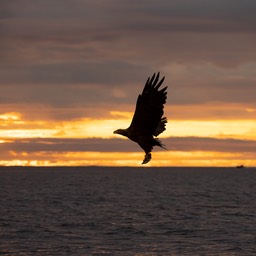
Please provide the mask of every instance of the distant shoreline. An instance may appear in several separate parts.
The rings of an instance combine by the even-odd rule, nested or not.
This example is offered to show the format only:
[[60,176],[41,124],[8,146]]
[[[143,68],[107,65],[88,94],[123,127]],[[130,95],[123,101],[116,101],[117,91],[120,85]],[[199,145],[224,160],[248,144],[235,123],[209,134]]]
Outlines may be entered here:
[[146,166],[148,167],[142,166],[0,166],[0,169],[51,169],[59,169],[63,168],[68,169],[88,169],[92,168],[99,169],[105,168],[103,169],[125,169],[123,168],[130,169],[180,169],[244,169],[242,170],[247,169],[245,170],[252,169],[256,169],[256,167],[252,166],[224,166],[173,166]]

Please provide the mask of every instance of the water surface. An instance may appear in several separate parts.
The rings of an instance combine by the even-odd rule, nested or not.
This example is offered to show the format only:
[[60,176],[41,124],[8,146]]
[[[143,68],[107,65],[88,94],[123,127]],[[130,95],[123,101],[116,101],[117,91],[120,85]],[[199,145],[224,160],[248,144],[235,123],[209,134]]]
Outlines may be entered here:
[[256,185],[256,169],[214,168],[124,168],[101,167],[17,168],[12,167],[7,168],[1,167],[0,172],[0,255],[141,255],[256,255],[256,237],[255,233],[256,213],[255,191]]

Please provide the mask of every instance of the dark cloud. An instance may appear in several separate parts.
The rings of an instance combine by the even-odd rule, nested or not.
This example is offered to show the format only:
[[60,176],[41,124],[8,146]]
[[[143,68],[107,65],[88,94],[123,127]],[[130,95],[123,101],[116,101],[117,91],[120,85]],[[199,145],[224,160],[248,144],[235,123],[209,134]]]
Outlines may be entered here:
[[[30,139],[16,139],[10,142],[0,143],[0,151],[2,152],[6,151],[23,152],[79,152],[93,151],[100,152],[134,152],[141,151],[140,147],[136,144],[128,140],[118,139],[103,139],[99,138],[83,139],[69,139],[47,138],[34,138]],[[170,152],[171,151],[201,151],[224,152],[241,153],[245,152],[250,153],[256,153],[256,140],[221,139],[197,137],[171,137],[169,138],[163,138],[162,140]],[[154,151],[158,151],[162,149],[154,148]]]
[[[43,1],[35,0],[14,0],[9,2],[5,1],[5,8],[3,12],[12,13],[12,18],[39,21],[44,21],[46,28],[50,31],[56,29],[55,22],[57,23],[60,32],[64,32],[71,28],[75,21],[77,28],[90,28],[93,30],[104,28],[110,28],[113,30],[121,29],[128,33],[131,30],[140,32],[147,30],[153,31],[157,30],[176,31],[192,31],[203,32],[207,31],[232,32],[242,32],[255,31],[256,20],[255,15],[256,3],[252,0],[236,1],[228,0],[224,1],[218,0],[214,1],[194,0],[184,0],[168,1],[164,0],[158,1],[139,1],[132,3],[126,0],[110,0],[99,3],[91,0],[83,1],[75,0],[71,2],[68,0],[47,0]],[[53,26],[47,28],[48,22],[52,22]],[[62,20],[63,24],[62,26],[57,22]],[[63,29],[65,26],[67,30]]]
[[197,137],[181,137],[177,138],[171,138],[165,139],[166,143],[167,146],[168,144],[168,150],[183,151],[206,151],[227,152],[231,152],[235,153],[244,152],[252,152],[256,153],[256,141],[252,140],[227,139],[206,138],[202,137],[203,138]]
[[113,60],[109,61],[96,63],[92,61],[91,63],[86,62],[72,63],[56,63],[40,64],[22,67],[18,70],[14,67],[1,68],[1,85],[30,84],[34,84],[45,85],[50,84],[50,86],[57,85],[67,85],[96,84],[102,84],[106,85],[111,84],[113,85],[123,83],[138,81],[138,78],[142,78],[147,79],[143,75],[144,71],[142,65],[131,64],[127,62],[119,60]]
[[87,107],[116,104],[134,104],[146,78],[154,72],[160,71],[167,76],[166,83],[169,87],[169,101],[173,104],[204,104],[208,102],[216,102],[254,104],[255,86],[254,74],[256,59],[255,43],[256,37],[256,2],[252,0],[225,0],[207,1],[203,0],[151,1],[137,1],[133,3],[126,1],[109,0],[99,3],[93,0],[82,1],[56,0],[15,0],[9,1],[3,0],[0,4],[0,28],[1,32],[0,51],[0,104],[40,104],[55,107],[67,107],[82,106]]
[[[87,106],[97,102],[97,104],[106,103],[124,103],[135,104],[137,96],[141,91],[144,84],[148,76],[154,72],[151,68],[147,68],[140,65],[132,65],[128,63],[116,62],[106,62],[108,63],[88,64],[62,64],[36,65],[28,69],[20,69],[16,72],[16,68],[2,69],[0,72],[2,79],[0,83],[2,103],[39,103],[54,106],[72,106],[77,105]],[[211,102],[215,102],[255,104],[256,81],[253,77],[253,67],[251,67],[251,74],[243,74],[248,68],[222,71],[222,69],[214,70],[214,66],[205,67],[197,64],[196,68],[191,65],[191,69],[183,70],[181,74],[177,76],[175,66],[170,66],[170,70],[161,73],[167,76],[165,84],[169,86],[169,97],[168,101],[174,104],[197,104]],[[118,90],[123,92],[123,97],[119,97],[115,92]]]
[[43,151],[52,152],[78,152],[91,151],[114,152],[112,151],[120,152],[118,151],[124,152],[132,150],[132,151],[136,151],[136,145],[129,145],[128,150],[124,150],[124,145],[128,142],[121,139],[96,139],[98,138],[90,139],[60,139],[50,138],[44,139],[36,138],[34,139],[17,139],[11,142],[3,143],[0,144],[1,151],[29,152],[39,152]]
[[231,104],[238,103],[242,105],[255,105],[255,100],[254,96],[256,92],[256,79],[244,78],[227,78],[220,76],[219,78],[207,80],[206,76],[203,80],[195,78],[195,80],[190,82],[186,81],[172,82],[170,88],[170,93],[169,100],[174,104],[182,105],[197,104],[207,104],[205,103],[221,104],[219,103],[225,104],[229,103]]

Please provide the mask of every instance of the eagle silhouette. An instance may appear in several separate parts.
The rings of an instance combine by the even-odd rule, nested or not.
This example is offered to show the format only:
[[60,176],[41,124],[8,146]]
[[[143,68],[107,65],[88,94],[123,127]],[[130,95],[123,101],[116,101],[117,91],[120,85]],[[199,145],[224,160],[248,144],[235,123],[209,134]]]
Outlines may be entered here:
[[160,87],[164,81],[165,77],[163,77],[159,82],[159,71],[157,75],[153,74],[153,76],[148,78],[141,94],[138,96],[136,106],[135,112],[130,126],[126,129],[119,129],[113,132],[115,134],[119,134],[127,137],[131,140],[139,144],[139,145],[145,152],[145,156],[142,164],[148,163],[151,159],[151,152],[154,146],[165,148],[159,139],[155,138],[165,130],[166,130],[165,126],[167,122],[167,118],[163,117],[164,111],[164,104],[166,103],[167,95],[167,86],[159,90]]

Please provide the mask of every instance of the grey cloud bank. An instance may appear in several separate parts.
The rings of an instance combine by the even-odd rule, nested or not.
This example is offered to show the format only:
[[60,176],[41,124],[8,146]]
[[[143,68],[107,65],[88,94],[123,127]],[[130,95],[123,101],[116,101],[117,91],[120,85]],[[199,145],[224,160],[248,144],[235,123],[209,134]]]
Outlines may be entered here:
[[[104,102],[108,104],[134,104],[137,96],[147,77],[154,72],[161,71],[167,77],[166,81],[170,89],[170,101],[174,104],[203,104],[209,102],[224,102],[254,105],[255,86],[256,50],[255,46],[256,36],[256,2],[251,0],[240,1],[236,0],[217,1],[189,0],[169,1],[121,1],[111,0],[99,2],[90,0],[86,1],[77,0],[73,1],[66,0],[58,1],[19,0],[7,1],[0,2],[0,28],[1,32],[0,53],[0,104],[23,103],[32,105],[36,103],[53,107],[73,107],[77,105],[87,107]],[[122,89],[127,97],[119,99],[112,92],[117,88]]]
[[[24,152],[66,152],[67,148],[71,152],[101,151],[102,152],[135,152],[140,151],[139,147],[135,144],[123,139],[103,139],[99,138],[85,139],[69,139],[47,138],[29,138],[27,139],[16,139],[12,141],[3,143],[0,144],[0,152],[7,151]],[[256,153],[256,142],[252,140],[226,139],[221,139],[198,137],[170,137],[168,138],[163,138],[162,140],[170,152],[171,151],[204,151],[221,152],[244,153],[244,152],[251,153]],[[160,148],[153,151],[162,151]]]

